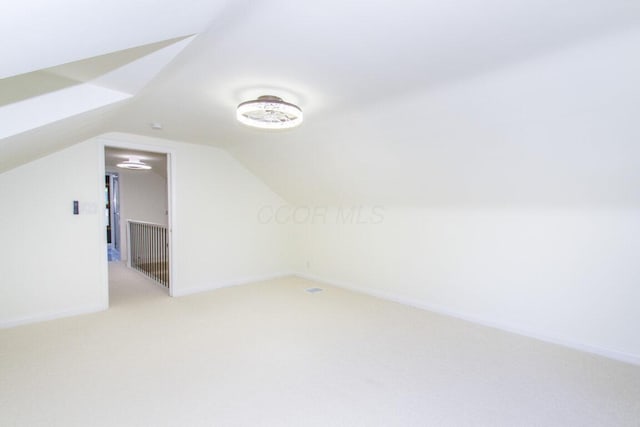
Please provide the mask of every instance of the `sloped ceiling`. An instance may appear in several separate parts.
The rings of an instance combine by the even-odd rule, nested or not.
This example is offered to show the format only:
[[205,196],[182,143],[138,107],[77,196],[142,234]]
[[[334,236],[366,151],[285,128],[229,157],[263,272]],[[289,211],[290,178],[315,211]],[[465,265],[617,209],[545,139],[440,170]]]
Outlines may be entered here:
[[105,130],[104,118],[112,111],[114,106],[132,98],[193,39],[194,34],[203,30],[216,12],[224,7],[223,1],[195,1],[188,10],[175,1],[127,2],[119,0],[102,3],[67,0],[56,2],[37,0],[27,0],[23,2],[4,5],[0,19],[0,54],[3,60],[0,64],[0,170],[4,170],[100,133]]
[[[15,4],[9,27],[1,26],[4,39],[13,40],[2,75],[21,75],[44,69],[63,80],[44,82],[53,88],[70,78],[129,96],[87,113],[60,120],[0,140],[0,171],[102,131],[119,131],[223,147],[290,202],[301,204],[372,203],[420,205],[514,204],[640,204],[638,156],[640,97],[640,2],[628,0],[431,1],[395,0],[299,2],[291,0],[109,2],[88,9],[83,2],[66,0],[53,6],[31,1]],[[302,127],[284,132],[260,132],[238,125],[233,118],[236,104],[264,94],[278,95],[301,106],[306,114]],[[161,61],[149,61],[134,72],[122,71],[112,80],[95,83],[108,58],[103,56],[88,67],[70,67],[64,72],[51,72],[51,67],[135,48],[148,51],[157,42],[155,53],[179,45]],[[150,122],[162,122],[162,131],[151,130]],[[143,61],[151,54],[140,52],[135,61]],[[46,37],[46,54],[38,54]],[[26,100],[38,101],[27,89]],[[32,10],[41,10],[36,20]]]

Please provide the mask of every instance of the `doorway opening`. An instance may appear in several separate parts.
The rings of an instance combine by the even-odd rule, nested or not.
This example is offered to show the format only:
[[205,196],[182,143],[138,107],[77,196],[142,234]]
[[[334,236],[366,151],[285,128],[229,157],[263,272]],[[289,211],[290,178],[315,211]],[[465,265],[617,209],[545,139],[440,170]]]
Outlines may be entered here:
[[[142,282],[154,284],[171,294],[171,278],[169,192],[169,154],[122,147],[105,146],[105,204],[107,248],[110,273],[117,262],[120,269],[125,268],[137,272]],[[109,274],[109,287],[110,295],[114,282]]]

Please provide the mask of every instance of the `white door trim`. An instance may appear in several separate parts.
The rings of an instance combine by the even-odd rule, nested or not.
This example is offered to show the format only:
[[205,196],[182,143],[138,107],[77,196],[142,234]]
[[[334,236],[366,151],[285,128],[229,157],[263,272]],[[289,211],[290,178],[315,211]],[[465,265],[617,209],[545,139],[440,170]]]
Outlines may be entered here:
[[[175,269],[175,253],[174,242],[175,230],[174,226],[175,222],[175,162],[175,150],[166,147],[159,144],[157,145],[152,143],[146,144],[124,141],[112,140],[107,137],[97,137],[101,148],[101,171],[102,181],[106,172],[104,152],[106,148],[122,148],[143,151],[165,154],[167,158],[167,184],[168,210],[167,214],[169,254],[169,295],[174,297],[174,288],[176,272]],[[106,254],[104,258],[106,279],[105,280],[108,293],[108,270]],[[99,192],[104,199],[104,182]],[[103,217],[103,231],[106,227],[106,222]],[[106,247],[106,233],[102,232],[105,237],[105,249]]]

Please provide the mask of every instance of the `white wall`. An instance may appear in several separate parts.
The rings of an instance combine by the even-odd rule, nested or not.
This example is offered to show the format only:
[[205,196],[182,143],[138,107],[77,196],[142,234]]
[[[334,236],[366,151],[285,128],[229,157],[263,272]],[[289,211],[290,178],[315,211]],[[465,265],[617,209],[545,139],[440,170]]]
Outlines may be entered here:
[[120,190],[121,214],[121,218],[142,221],[151,222],[164,225],[168,225],[167,208],[168,210],[167,189],[167,179],[152,171],[136,171],[118,170]]
[[258,213],[261,206],[282,204],[283,200],[223,150],[207,146],[168,141],[124,134],[110,134],[96,140],[101,143],[113,146],[130,145],[150,151],[168,150],[173,158],[171,174],[172,178],[172,217],[174,265],[173,294],[179,295],[290,273],[288,225],[262,224],[258,221]]
[[168,225],[168,191],[166,178],[151,170],[142,170],[138,171],[120,169],[111,171],[118,173],[119,179],[120,201],[120,230],[121,242],[120,251],[122,260],[126,261],[128,257],[127,226],[127,220],[150,222],[163,225]]
[[[104,177],[103,152],[104,144],[136,144],[151,151],[158,147],[169,150],[173,156],[173,221],[174,273],[173,294],[178,295],[285,274],[290,272],[287,227],[275,224],[260,224],[257,216],[260,206],[267,204],[283,204],[282,200],[225,152],[217,148],[117,134],[106,138],[95,138],[4,173],[0,174],[0,233],[3,243],[0,247],[0,326],[8,326],[107,308],[108,299],[105,221],[103,217]],[[80,200],[81,215],[72,215],[72,200]]]
[[[225,152],[216,148],[117,134],[90,140],[0,175],[0,233],[5,244],[0,248],[0,324],[4,326],[102,308],[106,305],[106,244],[102,214],[103,178],[100,164],[103,145],[133,144],[138,149],[167,149],[173,157],[173,200],[174,294],[179,295],[279,275],[294,269],[312,277],[519,332],[640,363],[640,336],[637,332],[640,272],[636,254],[640,253],[640,210],[633,208],[600,209],[594,208],[427,208],[365,207],[351,216],[349,210],[339,215],[337,209],[284,210],[278,218],[275,210],[285,202]],[[71,215],[71,202],[81,200],[82,215]]]
[[[637,29],[568,47],[436,87],[411,90],[380,102],[369,102],[357,111],[343,111],[306,124],[307,135],[300,142],[263,147],[262,141],[231,146],[237,155],[266,177],[268,183],[298,205],[314,204],[330,205],[328,223],[297,224],[297,271],[317,278],[519,332],[640,363],[639,305],[640,297],[640,167],[639,89],[640,62],[636,54],[640,33]],[[336,207],[347,203],[385,205],[385,221],[379,224],[336,224]],[[292,165],[290,174],[278,173],[285,162]],[[372,219],[371,206],[364,213]]]
[[[95,143],[85,142],[0,174],[0,300],[0,326],[5,326],[107,308],[108,297],[106,280],[105,247],[106,239],[102,221],[103,205],[99,188],[104,186],[104,177],[100,175],[100,149]],[[80,215],[73,215],[73,200],[80,201]]]
[[306,220],[300,215],[296,224],[297,242],[296,268],[304,275],[487,324],[629,361],[640,363],[640,311],[637,306],[640,299],[640,265],[636,256],[640,253],[640,209],[536,209],[530,208],[496,209],[424,209],[369,207],[350,220],[340,220],[335,207],[313,220]]

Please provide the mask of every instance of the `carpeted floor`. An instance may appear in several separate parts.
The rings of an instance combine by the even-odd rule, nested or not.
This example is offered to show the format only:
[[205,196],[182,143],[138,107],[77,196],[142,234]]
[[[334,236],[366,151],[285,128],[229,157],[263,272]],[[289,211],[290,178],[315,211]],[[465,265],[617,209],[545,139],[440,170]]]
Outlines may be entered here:
[[[104,312],[0,331],[0,426],[468,426],[638,426],[640,418],[640,368],[362,295],[296,278],[286,278],[172,299],[163,289],[119,263],[110,263],[111,309]],[[308,287],[323,287],[323,292],[306,293]]]

